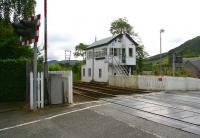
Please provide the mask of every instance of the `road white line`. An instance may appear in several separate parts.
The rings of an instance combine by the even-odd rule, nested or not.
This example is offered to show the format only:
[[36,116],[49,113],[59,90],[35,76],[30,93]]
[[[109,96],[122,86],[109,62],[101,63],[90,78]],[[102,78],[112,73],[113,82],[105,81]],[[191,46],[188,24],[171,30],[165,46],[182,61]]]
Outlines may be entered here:
[[109,104],[110,103],[106,103],[104,104],[100,104],[92,106],[86,107],[84,108],[71,111],[59,114],[43,119],[45,120],[49,120],[53,118],[61,116],[72,113],[85,110],[92,108],[101,106]]
[[100,104],[87,107],[71,111],[63,113],[57,114],[58,115],[53,115],[53,116],[37,120],[36,120],[29,122],[24,123],[12,126],[0,129],[0,132],[7,130],[10,130],[11,129],[20,127],[36,123],[43,121],[52,119],[58,117],[69,114],[85,110],[92,108],[93,108],[109,104],[110,103],[106,103],[104,104]]

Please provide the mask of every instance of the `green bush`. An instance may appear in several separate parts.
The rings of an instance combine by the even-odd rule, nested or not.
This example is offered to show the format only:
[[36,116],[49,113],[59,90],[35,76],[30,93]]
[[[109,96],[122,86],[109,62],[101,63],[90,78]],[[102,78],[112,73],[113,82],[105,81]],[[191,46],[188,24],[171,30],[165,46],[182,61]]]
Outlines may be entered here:
[[13,60],[15,59],[9,59],[5,60],[0,60],[0,102],[20,101],[24,101],[25,100],[26,92],[26,64],[27,60],[23,59]]
[[0,59],[13,59],[24,58],[31,59],[32,57],[33,51],[34,50],[29,47],[31,46],[20,46],[19,41],[19,37],[15,32],[13,29],[12,24],[0,19]]
[[78,62],[72,66],[73,76],[73,81],[76,82],[80,81],[81,79],[81,67],[83,64],[83,62]]
[[76,64],[72,65],[64,65],[60,64],[62,65],[58,64],[50,64],[48,69],[50,70],[48,71],[65,71],[72,70],[73,74],[73,81],[76,82],[80,81],[81,79],[81,67],[83,63],[81,62],[77,62]]
[[49,64],[48,70],[51,71],[61,71],[62,69],[62,67],[58,64],[51,64],[50,66]]
[[144,63],[143,66],[143,71],[152,71],[153,66],[152,63]]

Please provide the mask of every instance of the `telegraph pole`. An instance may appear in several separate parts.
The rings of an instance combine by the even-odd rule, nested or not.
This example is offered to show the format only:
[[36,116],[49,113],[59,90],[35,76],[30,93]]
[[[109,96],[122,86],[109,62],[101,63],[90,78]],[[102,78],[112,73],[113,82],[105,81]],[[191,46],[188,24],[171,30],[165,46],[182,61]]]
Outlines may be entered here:
[[45,58],[44,67],[44,93],[45,103],[47,104],[49,103],[49,99],[47,98],[49,98],[48,93],[48,70],[47,55],[47,0],[44,0],[44,53],[45,57],[44,60]]
[[[71,54],[71,50],[66,50],[65,48],[65,61],[67,64],[67,59],[69,64],[70,64]],[[69,52],[68,54],[66,53]]]

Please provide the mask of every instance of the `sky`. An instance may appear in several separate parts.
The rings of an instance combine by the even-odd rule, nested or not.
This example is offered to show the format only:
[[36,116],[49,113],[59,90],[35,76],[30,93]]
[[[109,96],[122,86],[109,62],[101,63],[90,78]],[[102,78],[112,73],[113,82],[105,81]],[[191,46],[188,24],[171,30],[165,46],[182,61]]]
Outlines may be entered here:
[[[94,42],[95,37],[99,40],[111,36],[109,31],[111,22],[116,19],[126,17],[129,23],[133,28],[134,32],[136,32],[142,41],[146,50],[150,56],[155,55],[160,53],[160,29],[166,30],[162,34],[162,52],[166,52],[173,48],[178,46],[188,40],[200,35],[200,7],[199,9],[200,0],[55,0],[47,0],[48,6],[47,4],[48,42],[48,60],[65,60],[65,50],[71,50],[73,52],[76,45],[80,43],[90,44]],[[41,14],[42,16],[40,31],[40,36],[39,45],[41,48],[44,44],[44,38],[43,31],[44,33],[43,8],[43,0],[36,0],[37,4],[36,9],[36,14]],[[74,58],[72,53],[72,60]]]

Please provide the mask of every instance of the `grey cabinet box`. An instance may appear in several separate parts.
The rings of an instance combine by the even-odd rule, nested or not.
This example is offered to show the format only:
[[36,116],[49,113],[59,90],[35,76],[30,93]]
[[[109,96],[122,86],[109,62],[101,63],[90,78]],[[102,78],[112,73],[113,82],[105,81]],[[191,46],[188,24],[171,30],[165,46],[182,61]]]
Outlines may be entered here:
[[61,75],[63,74],[49,74],[49,95],[50,103],[53,104],[62,104],[66,102],[67,100],[67,94],[66,90],[67,78],[65,78]]

